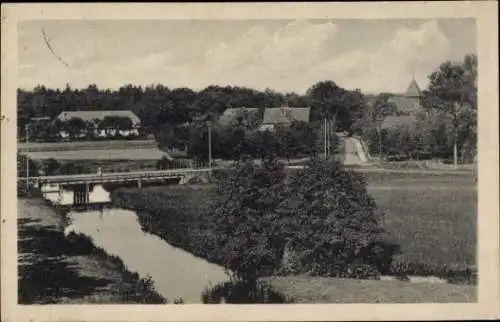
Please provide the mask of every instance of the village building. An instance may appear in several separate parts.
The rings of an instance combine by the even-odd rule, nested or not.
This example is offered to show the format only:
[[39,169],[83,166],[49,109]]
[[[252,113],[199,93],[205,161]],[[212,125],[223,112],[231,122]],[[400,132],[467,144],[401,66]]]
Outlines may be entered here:
[[[94,123],[93,136],[101,138],[112,137],[118,134],[124,137],[129,137],[138,136],[141,125],[140,119],[130,110],[105,110],[103,111],[65,111],[59,114],[54,121],[66,122],[74,118],[80,119],[87,123]],[[103,121],[103,120],[108,117],[129,118],[132,124],[131,129],[120,129],[116,127],[108,127],[104,128],[100,127],[98,123]],[[66,130],[60,130],[60,138],[68,138],[69,134]],[[78,133],[77,137],[85,137],[87,130]]]
[[310,107],[295,107],[291,108],[287,106],[283,106],[278,108],[266,108],[264,112],[263,120],[259,129],[262,131],[270,130],[274,130],[278,126],[288,126],[294,121],[302,121],[308,123],[310,122]]
[[387,129],[399,126],[406,126],[411,127],[415,125],[417,120],[417,114],[423,111],[422,100],[423,94],[415,79],[413,78],[406,90],[403,94],[395,94],[387,100],[388,102],[394,104],[397,110],[395,115],[386,116],[381,125],[381,129]]
[[257,118],[258,116],[259,108],[253,108],[242,107],[238,108],[229,108],[224,111],[220,116],[218,121],[220,125],[224,125],[224,126],[232,124],[237,122],[239,118],[243,118],[248,117],[248,116]]

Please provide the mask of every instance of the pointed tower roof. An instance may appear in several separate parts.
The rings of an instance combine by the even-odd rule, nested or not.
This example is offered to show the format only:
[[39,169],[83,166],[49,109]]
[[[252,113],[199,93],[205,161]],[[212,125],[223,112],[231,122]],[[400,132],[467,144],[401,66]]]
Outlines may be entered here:
[[405,96],[408,97],[421,97],[422,95],[422,93],[417,83],[414,78],[413,78],[405,93]]

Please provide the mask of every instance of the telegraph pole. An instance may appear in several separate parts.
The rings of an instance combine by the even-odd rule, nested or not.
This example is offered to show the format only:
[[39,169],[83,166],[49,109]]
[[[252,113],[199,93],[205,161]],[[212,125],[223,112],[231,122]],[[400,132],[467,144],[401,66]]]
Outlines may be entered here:
[[327,120],[325,115],[324,122],[324,146],[325,162],[327,159]]
[[212,124],[210,120],[208,122],[207,120],[208,134],[208,149],[209,167],[209,179],[211,179],[212,158],[211,137],[211,132]]
[[28,148],[29,138],[29,124],[28,122],[25,126],[26,138],[26,152],[25,156],[26,160],[26,189],[28,192],[29,188],[29,161],[28,154],[29,146]]

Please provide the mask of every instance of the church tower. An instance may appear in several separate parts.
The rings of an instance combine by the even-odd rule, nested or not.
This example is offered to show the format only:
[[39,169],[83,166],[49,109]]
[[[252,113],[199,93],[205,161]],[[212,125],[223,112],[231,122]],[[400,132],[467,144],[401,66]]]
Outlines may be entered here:
[[406,109],[412,114],[421,110],[422,102],[422,96],[423,96],[422,92],[415,79],[413,75],[412,80],[407,89],[404,95],[405,99],[406,99],[410,106],[409,105]]
[[419,87],[415,79],[413,77],[412,80],[405,93],[404,96],[408,98],[413,98],[420,99],[422,96],[422,92]]

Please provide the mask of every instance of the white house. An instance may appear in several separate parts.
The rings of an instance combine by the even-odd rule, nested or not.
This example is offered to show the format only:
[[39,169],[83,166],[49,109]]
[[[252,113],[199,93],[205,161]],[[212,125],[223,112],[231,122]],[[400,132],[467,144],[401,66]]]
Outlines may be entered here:
[[[62,122],[66,122],[74,118],[79,118],[86,122],[93,122],[97,120],[102,122],[106,117],[118,117],[123,118],[125,117],[130,119],[132,123],[132,129],[128,130],[120,130],[116,128],[97,128],[97,123],[93,131],[94,136],[101,138],[111,137],[116,135],[118,133],[124,137],[131,137],[139,135],[139,129],[141,125],[140,119],[130,110],[105,110],[103,111],[65,111],[58,115],[56,119]],[[69,137],[69,133],[66,131],[60,131],[60,137],[64,139]],[[87,130],[81,132],[77,137],[86,137]]]

